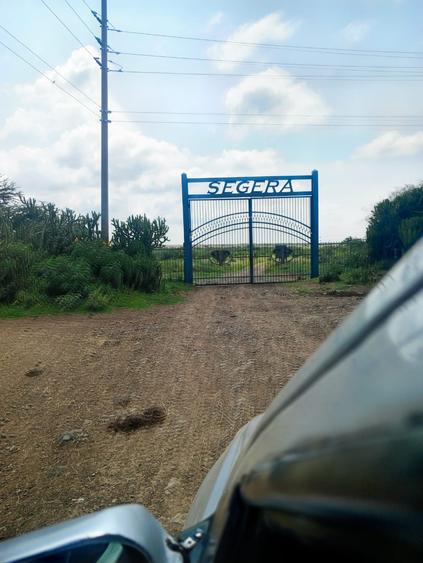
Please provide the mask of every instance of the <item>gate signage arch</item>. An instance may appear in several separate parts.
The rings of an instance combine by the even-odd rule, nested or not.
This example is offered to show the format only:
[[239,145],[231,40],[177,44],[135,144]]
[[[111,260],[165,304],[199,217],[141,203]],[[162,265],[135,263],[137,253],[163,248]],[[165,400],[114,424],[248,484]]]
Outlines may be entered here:
[[319,276],[318,217],[318,173],[315,169],[310,175],[247,177],[190,178],[182,173],[182,190],[184,237],[184,280],[189,283],[206,284],[247,283],[289,281]]

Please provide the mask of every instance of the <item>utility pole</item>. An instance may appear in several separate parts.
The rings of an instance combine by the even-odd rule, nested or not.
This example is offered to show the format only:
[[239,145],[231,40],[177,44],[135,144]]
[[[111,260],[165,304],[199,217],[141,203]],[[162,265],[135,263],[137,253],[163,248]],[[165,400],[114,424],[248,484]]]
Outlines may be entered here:
[[102,239],[107,242],[109,241],[109,216],[108,171],[108,126],[109,122],[108,103],[108,44],[107,33],[108,29],[107,8],[107,0],[101,0],[102,9],[101,14],[101,229]]

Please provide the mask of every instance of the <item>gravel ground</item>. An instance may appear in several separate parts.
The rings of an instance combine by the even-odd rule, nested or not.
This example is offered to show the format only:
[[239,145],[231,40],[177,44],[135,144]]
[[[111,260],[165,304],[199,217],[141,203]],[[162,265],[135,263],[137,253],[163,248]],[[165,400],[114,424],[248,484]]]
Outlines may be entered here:
[[183,303],[140,311],[122,310],[117,312],[87,316],[69,315],[0,321],[0,538],[6,538],[48,524],[115,504],[134,502],[146,505],[172,533],[179,530],[197,489],[207,472],[241,426],[264,409],[293,374],[339,322],[362,298],[358,295],[326,295],[319,289],[303,294],[288,285],[199,287],[188,293]]

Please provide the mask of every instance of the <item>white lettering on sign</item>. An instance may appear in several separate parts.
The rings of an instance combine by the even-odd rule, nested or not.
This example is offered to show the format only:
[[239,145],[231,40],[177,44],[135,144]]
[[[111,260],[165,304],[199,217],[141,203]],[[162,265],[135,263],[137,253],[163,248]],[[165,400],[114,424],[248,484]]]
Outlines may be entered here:
[[256,180],[228,181],[214,181],[209,183],[207,195],[224,196],[230,194],[239,195],[270,194],[279,194],[283,192],[293,193],[292,181],[289,179],[287,180],[264,180],[260,181]]

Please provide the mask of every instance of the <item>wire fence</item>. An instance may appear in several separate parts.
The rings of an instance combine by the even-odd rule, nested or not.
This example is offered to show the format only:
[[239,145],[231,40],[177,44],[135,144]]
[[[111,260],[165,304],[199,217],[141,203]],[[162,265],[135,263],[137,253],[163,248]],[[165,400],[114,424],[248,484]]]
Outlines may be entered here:
[[[359,239],[348,239],[341,242],[325,242],[319,244],[319,267],[321,279],[329,281],[335,280],[343,273],[362,268],[368,268],[370,264],[366,241]],[[296,279],[303,279],[309,275],[310,246],[302,244],[300,252],[296,245],[282,257],[278,256],[277,248],[271,248],[267,245],[254,245],[254,257],[262,266],[262,271],[269,278],[260,281],[275,281],[277,276],[280,276],[280,281],[292,281]],[[220,279],[224,283],[229,279],[228,275],[233,269],[233,261],[227,260],[220,263],[216,259],[216,248],[203,246],[201,252],[193,253],[193,269],[199,273],[205,279]],[[163,278],[170,281],[184,281],[183,246],[167,246],[154,250],[154,255],[161,265]],[[248,258],[248,248],[245,253]],[[237,248],[238,254],[241,250]],[[302,271],[303,275],[299,275]]]

